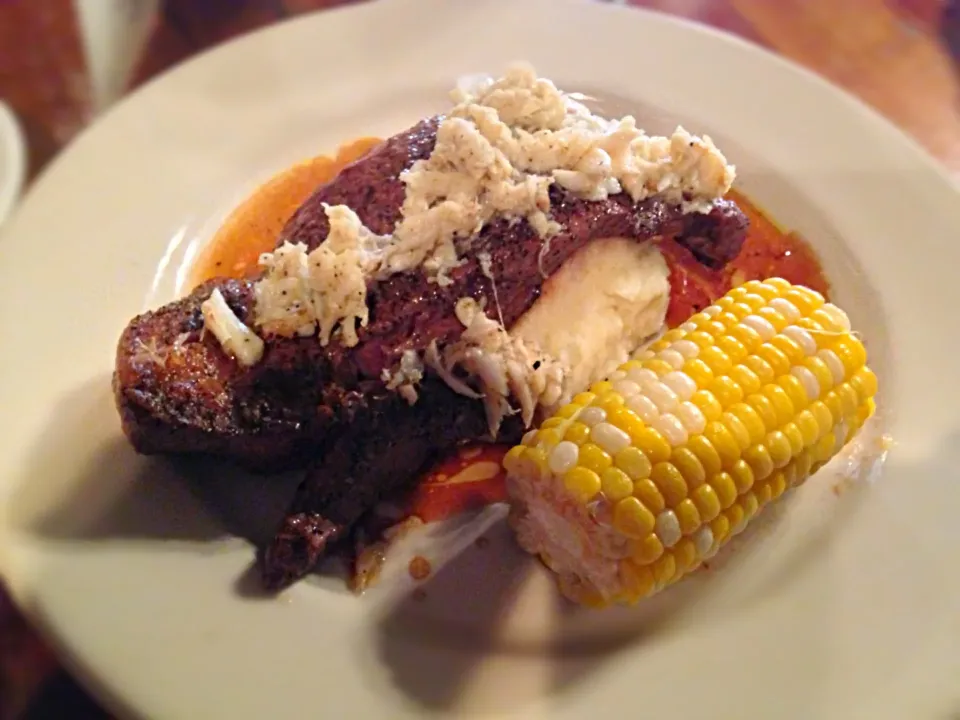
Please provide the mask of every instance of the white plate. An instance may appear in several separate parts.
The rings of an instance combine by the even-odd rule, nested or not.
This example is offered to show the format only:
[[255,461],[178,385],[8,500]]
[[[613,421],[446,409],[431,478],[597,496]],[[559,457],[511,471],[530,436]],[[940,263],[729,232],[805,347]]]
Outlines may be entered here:
[[[183,66],[123,102],[69,148],[33,189],[0,246],[0,503],[3,513],[0,559],[15,596],[97,693],[118,712],[155,718],[420,717],[427,713],[570,718],[629,712],[646,716],[748,718],[945,718],[960,711],[960,578],[954,569],[960,530],[960,385],[957,381],[960,198],[933,161],[880,117],[822,81],[752,46],[699,27],[635,10],[554,1],[394,0],[311,16],[243,38]],[[275,520],[290,485],[265,493],[267,483],[209,465],[200,484],[169,464],[134,456],[120,435],[109,387],[115,340],[133,313],[172,298],[190,256],[234,202],[272,172],[354,136],[392,133],[445,106],[446,91],[460,73],[501,70],[513,59],[527,59],[563,87],[598,96],[612,113],[630,108],[655,132],[676,121],[714,136],[740,168],[740,185],[784,223],[803,232],[821,252],[840,301],[863,332],[882,382],[881,414],[871,433],[889,431],[897,442],[877,482],[862,482],[835,498],[833,476],[853,470],[838,462],[778,508],[726,564],[632,611],[574,612],[559,603],[543,573],[514,551],[494,512],[484,518],[496,543],[481,551],[471,543],[476,525],[446,528],[440,569],[419,602],[398,566],[376,592],[357,600],[333,580],[308,579],[274,602],[257,598],[249,572],[251,545]],[[878,455],[871,434],[847,462]]]
[[20,196],[27,170],[26,146],[19,124],[11,108],[0,100],[0,227],[5,223]]

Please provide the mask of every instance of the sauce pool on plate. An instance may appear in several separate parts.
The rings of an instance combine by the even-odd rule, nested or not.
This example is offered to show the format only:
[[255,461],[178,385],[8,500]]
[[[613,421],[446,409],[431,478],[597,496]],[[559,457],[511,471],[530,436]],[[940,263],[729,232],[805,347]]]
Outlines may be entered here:
[[[364,137],[342,145],[334,156],[317,156],[286,169],[263,184],[230,214],[198,259],[191,272],[192,288],[215,277],[247,277],[257,272],[259,255],[274,250],[282,229],[298,208],[319,186],[333,179],[340,170],[363,156],[381,142],[378,138]],[[722,271],[713,271],[696,262],[690,252],[672,241],[660,244],[670,270],[671,296],[667,314],[667,325],[673,328],[726,293],[731,288],[749,280],[780,276],[795,284],[803,284],[829,297],[829,287],[815,252],[799,235],[781,229],[743,195],[733,190],[730,194],[750,220],[748,235],[739,257]],[[409,500],[410,513],[427,523],[506,500],[505,477],[500,463],[508,447],[499,445],[466,446],[431,469]]]

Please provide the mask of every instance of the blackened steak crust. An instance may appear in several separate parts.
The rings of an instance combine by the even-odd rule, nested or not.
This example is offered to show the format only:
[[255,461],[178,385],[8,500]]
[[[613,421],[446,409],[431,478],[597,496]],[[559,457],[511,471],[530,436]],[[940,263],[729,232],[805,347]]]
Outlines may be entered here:
[[[253,281],[217,278],[196,289],[188,297],[133,319],[120,337],[113,385],[124,431],[140,453],[203,453],[229,459],[249,468],[269,472],[314,465],[274,546],[268,554],[267,581],[274,586],[301,576],[320,555],[328,537],[340,533],[385,492],[408,483],[435,454],[459,443],[482,438],[487,431],[482,404],[457,395],[429,375],[413,408],[383,385],[381,371],[394,368],[405,349],[424,350],[434,339],[441,346],[458,338],[462,328],[453,311],[457,299],[467,296],[486,301],[487,312],[496,313],[492,283],[479,265],[478,253],[489,252],[504,324],[509,328],[538,299],[544,279],[591,240],[613,236],[683,243],[706,266],[721,267],[737,256],[746,233],[747,219],[732,201],[717,201],[710,213],[685,215],[655,198],[635,204],[623,195],[598,202],[582,201],[557,188],[551,189],[551,213],[563,229],[547,246],[525,222],[497,221],[484,229],[465,253],[466,262],[449,273],[453,283],[442,288],[419,273],[398,274],[368,289],[370,320],[353,348],[344,348],[335,339],[325,348],[316,339],[267,337],[263,360],[247,369],[224,354],[214,337],[204,332],[200,305],[217,287],[242,321],[253,324]],[[324,240],[329,229],[323,204],[347,204],[374,233],[389,234],[398,218],[404,194],[400,172],[431,153],[439,119],[434,117],[387,141],[314,192],[288,223],[280,239],[305,243],[311,251]],[[516,422],[504,424],[500,440],[510,441],[518,431]]]

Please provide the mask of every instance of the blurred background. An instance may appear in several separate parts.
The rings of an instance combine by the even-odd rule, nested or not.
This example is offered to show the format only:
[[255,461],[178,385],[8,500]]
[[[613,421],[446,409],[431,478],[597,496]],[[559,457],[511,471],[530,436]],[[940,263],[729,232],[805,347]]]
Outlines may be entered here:
[[[351,0],[0,0],[0,243],[3,221],[39,173],[76,135],[130,91],[192,55],[244,33],[301,14],[350,4]],[[736,34],[812,69],[867,102],[916,139],[956,177],[960,178],[960,6],[956,0],[605,0],[612,3],[650,8],[692,19]],[[51,718],[107,718],[59,666],[56,658],[26,625],[3,592],[0,577],[0,720]]]

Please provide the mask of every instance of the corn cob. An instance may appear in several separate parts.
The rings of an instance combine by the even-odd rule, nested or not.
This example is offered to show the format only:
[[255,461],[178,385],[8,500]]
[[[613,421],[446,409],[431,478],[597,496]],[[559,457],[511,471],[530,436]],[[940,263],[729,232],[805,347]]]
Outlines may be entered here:
[[837,453],[875,410],[876,376],[866,365],[865,347],[851,331],[847,315],[816,292],[777,278],[743,284],[663,337],[561,409],[509,451],[504,461],[512,504],[511,521],[522,548],[542,559],[557,575],[561,591],[572,600],[589,605],[630,604],[662,590],[701,565],[747,525],[763,507],[802,482]]

